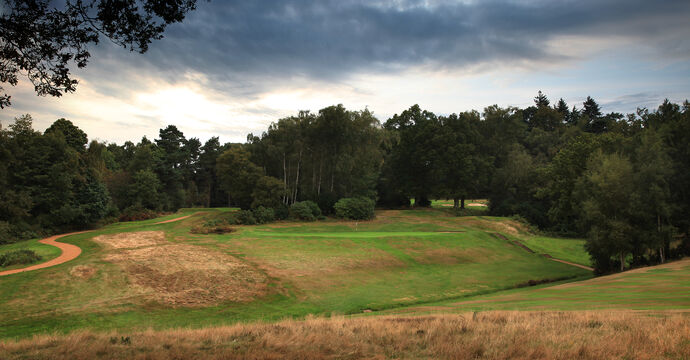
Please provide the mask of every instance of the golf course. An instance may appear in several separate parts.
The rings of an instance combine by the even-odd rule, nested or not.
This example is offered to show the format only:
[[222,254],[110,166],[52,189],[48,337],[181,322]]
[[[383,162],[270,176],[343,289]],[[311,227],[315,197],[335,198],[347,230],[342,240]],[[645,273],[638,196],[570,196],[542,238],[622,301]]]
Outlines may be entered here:
[[[57,241],[79,247],[82,251],[77,258],[50,267],[0,276],[1,358],[50,358],[47,352],[34,349],[47,334],[59,344],[74,333],[119,334],[197,329],[290,321],[291,327],[302,326],[318,320],[320,326],[332,326],[327,322],[376,321],[392,317],[412,321],[429,321],[428,316],[441,316],[441,322],[458,320],[448,316],[490,311],[567,311],[575,317],[582,311],[599,316],[610,314],[607,310],[625,311],[627,317],[669,317],[686,325],[680,336],[685,339],[675,351],[688,351],[688,321],[690,317],[690,261],[685,260],[594,279],[581,239],[552,238],[532,233],[526,225],[508,218],[484,216],[457,217],[442,209],[377,211],[375,220],[358,222],[329,219],[310,223],[285,221],[257,226],[238,225],[226,234],[193,234],[190,230],[201,223],[235,211],[235,209],[183,209],[178,213],[150,220],[112,224],[101,229],[62,237]],[[31,240],[1,247],[0,251],[28,248],[39,250],[45,262],[61,255],[48,245]],[[226,354],[211,352],[204,355]]]

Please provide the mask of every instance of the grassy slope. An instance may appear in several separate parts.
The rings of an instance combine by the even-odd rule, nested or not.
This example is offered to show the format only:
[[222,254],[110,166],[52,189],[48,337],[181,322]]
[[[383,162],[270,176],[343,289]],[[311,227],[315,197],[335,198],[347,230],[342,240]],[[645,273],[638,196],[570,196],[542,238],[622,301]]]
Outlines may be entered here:
[[494,294],[471,297],[458,301],[445,301],[427,304],[423,306],[403,309],[397,309],[392,312],[409,314],[435,312],[458,312],[486,310],[588,310],[611,309],[652,310],[690,310],[690,258],[665,264],[632,270],[623,273],[600,277],[578,282],[566,283],[554,286],[543,286],[510,290]]
[[[357,313],[365,309],[384,309],[446,299],[454,299],[511,288],[520,283],[548,278],[589,277],[587,271],[551,261],[513,246],[488,234],[497,231],[513,236],[527,237],[504,219],[484,217],[457,218],[438,211],[388,211],[379,213],[377,220],[370,222],[346,222],[330,221],[307,224],[289,223],[240,228],[238,232],[225,235],[190,235],[189,227],[202,219],[198,216],[174,223],[154,225],[159,221],[200,211],[196,209],[185,209],[179,214],[153,220],[112,225],[92,233],[67,237],[61,240],[81,246],[84,254],[73,261],[52,268],[0,278],[0,337],[21,336],[47,331],[68,331],[84,327],[99,329],[165,328],[183,326],[197,327],[255,320],[273,320],[310,314]],[[97,235],[146,230],[164,230],[168,240],[203,246],[233,255],[262,270],[271,278],[269,286],[273,291],[265,297],[249,303],[232,303],[202,308],[173,308],[154,303],[143,303],[128,292],[129,279],[119,267],[102,259],[100,246],[89,239]],[[96,275],[89,279],[76,279],[68,273],[76,264],[97,268]],[[441,234],[437,231],[465,231]]]
[[581,239],[557,238],[535,236],[520,239],[526,246],[538,253],[543,254],[549,254],[555,258],[568,261],[587,266],[592,266],[591,260],[589,256],[584,250],[585,240]]

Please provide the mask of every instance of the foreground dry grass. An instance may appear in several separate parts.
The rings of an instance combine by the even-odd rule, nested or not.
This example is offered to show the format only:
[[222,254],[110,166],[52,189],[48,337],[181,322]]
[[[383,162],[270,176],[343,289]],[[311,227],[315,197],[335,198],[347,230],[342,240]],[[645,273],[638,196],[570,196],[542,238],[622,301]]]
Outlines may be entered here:
[[688,313],[670,312],[643,313],[620,311],[616,312],[493,312],[417,317],[310,318],[304,321],[286,321],[270,324],[252,324],[194,330],[150,331],[134,333],[101,333],[79,332],[64,336],[38,336],[30,339],[0,343],[0,359],[7,359],[188,359],[199,358],[222,359],[382,359],[388,358],[503,359],[690,359],[690,317]]

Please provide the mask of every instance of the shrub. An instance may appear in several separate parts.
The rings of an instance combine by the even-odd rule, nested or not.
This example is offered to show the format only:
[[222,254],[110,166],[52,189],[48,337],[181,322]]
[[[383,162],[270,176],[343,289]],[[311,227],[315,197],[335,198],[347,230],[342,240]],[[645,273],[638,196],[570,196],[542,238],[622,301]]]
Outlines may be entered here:
[[241,224],[246,225],[253,225],[257,224],[257,221],[252,211],[248,210],[241,210],[237,212],[237,218]]
[[19,264],[28,264],[39,261],[43,258],[31,250],[21,249],[23,250],[16,250],[10,251],[0,255],[0,267],[2,267]]
[[375,214],[375,201],[371,199],[362,197],[356,198],[342,198],[334,205],[336,216],[342,218],[356,220],[366,220],[374,218]]
[[274,209],[261,206],[252,211],[257,223],[261,224],[268,223],[275,221],[275,213]]
[[322,213],[320,207],[315,202],[311,201],[304,201],[310,209],[312,213],[313,216],[317,218],[322,215]]
[[281,203],[280,205],[274,208],[275,219],[278,220],[286,220],[289,216],[290,215],[289,208],[287,205]]
[[311,201],[295,202],[290,208],[290,217],[301,220],[306,221],[315,221],[317,217],[321,215],[320,209],[319,209],[317,204]]
[[154,211],[140,206],[131,206],[123,210],[119,218],[119,221],[135,221],[146,220],[154,218],[159,215]]

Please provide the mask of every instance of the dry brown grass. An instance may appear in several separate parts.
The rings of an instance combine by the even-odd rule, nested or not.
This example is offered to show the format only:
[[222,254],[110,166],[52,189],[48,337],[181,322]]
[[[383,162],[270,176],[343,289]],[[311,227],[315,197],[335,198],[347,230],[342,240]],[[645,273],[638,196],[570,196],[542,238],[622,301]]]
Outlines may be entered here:
[[95,267],[87,265],[78,265],[71,268],[69,273],[72,276],[79,279],[87,280],[94,276],[97,271]]
[[304,321],[286,321],[270,324],[251,324],[193,330],[148,331],[133,333],[95,333],[84,331],[66,335],[41,335],[30,339],[0,343],[0,359],[119,359],[123,358],[140,359],[377,359],[395,358],[408,359],[428,358],[451,359],[687,359],[690,355],[690,322],[687,314],[668,312],[650,314],[625,311],[616,312],[495,312],[417,317],[309,318]]
[[95,240],[110,249],[102,256],[105,260],[119,265],[126,273],[129,278],[133,290],[145,299],[173,306],[206,306],[228,301],[240,302],[252,300],[266,292],[267,278],[262,272],[232,256],[203,247],[185,244],[176,244],[165,241],[163,232],[148,231],[99,236]]

